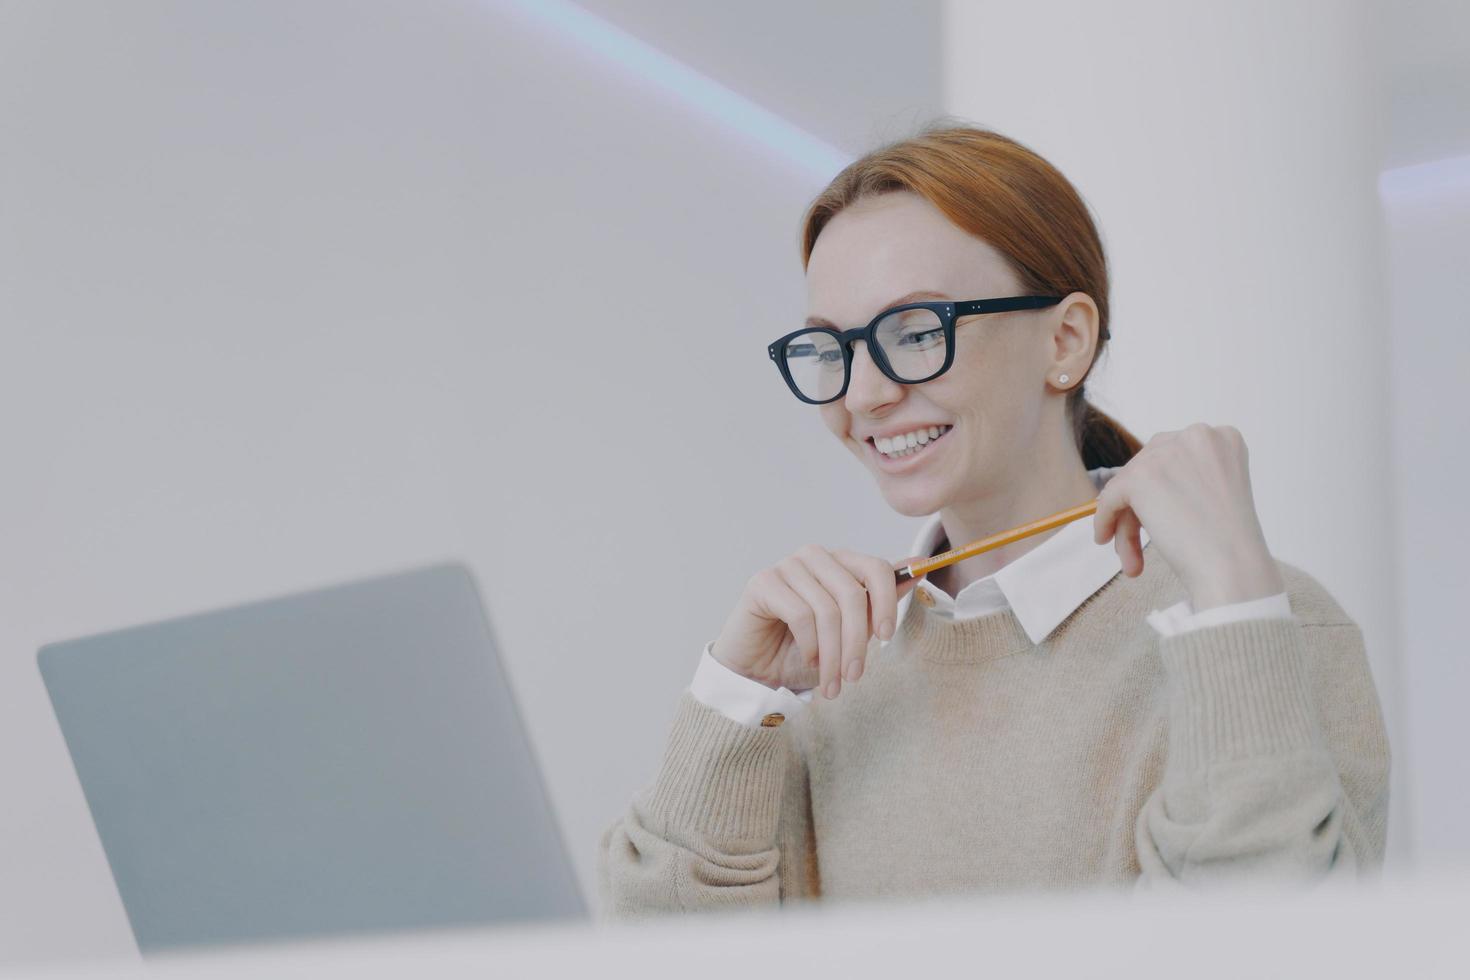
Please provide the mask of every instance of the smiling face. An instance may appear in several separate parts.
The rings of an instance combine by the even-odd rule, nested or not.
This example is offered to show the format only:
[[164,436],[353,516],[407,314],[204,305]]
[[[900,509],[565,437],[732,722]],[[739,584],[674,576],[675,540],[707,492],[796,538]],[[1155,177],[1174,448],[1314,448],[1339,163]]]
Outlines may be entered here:
[[[1018,482],[1081,467],[1062,415],[1063,391],[1046,386],[1060,369],[1079,379],[1090,361],[1067,349],[1070,326],[1058,329],[1071,306],[1092,304],[1085,294],[1072,293],[1064,304],[1044,309],[961,317],[956,323],[952,368],[934,380],[914,385],[898,384],[880,373],[860,339],[853,344],[852,376],[845,397],[819,407],[825,426],[870,470],[889,505],[906,516],[920,516],[1018,489]],[[836,214],[817,237],[806,269],[808,315],[843,329],[862,325],[890,306],[927,299],[971,300],[1024,294],[1006,259],[989,244],[959,228],[922,196],[901,190],[861,200]],[[953,427],[939,441],[906,459],[889,460],[880,455],[870,437],[931,427]]]

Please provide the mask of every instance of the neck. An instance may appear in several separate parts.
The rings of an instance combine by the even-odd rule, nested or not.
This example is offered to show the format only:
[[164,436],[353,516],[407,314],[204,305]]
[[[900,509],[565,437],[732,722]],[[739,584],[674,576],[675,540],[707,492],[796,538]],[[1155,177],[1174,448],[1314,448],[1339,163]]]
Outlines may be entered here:
[[[947,542],[940,550],[949,550],[1079,505],[1096,497],[1097,491],[1078,454],[1069,445],[1068,452],[1054,454],[1050,461],[1034,457],[1022,461],[1019,469],[1025,476],[975,499],[956,503],[941,510],[941,522]],[[1060,531],[1058,527],[1019,540],[946,567],[929,576],[936,586],[953,596],[970,583],[990,575],[1035,548]]]

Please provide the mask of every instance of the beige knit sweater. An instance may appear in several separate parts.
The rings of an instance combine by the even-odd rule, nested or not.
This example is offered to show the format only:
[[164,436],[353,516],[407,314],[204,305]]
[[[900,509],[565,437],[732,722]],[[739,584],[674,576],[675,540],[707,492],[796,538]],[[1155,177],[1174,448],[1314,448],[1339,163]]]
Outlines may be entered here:
[[1096,886],[1185,886],[1225,880],[1363,875],[1381,865],[1385,841],[1390,753],[1360,629],[1308,573],[1279,560],[1294,618],[1243,620],[1161,638],[1144,615],[1188,597],[1175,573],[1154,551],[1139,578],[1117,574],[1039,644],[1031,643],[1010,608],[962,621],[942,618],[913,602],[887,648],[872,639],[863,679],[774,728],[747,727],[682,693],[657,775],[601,837],[598,870],[602,917],[769,905],[783,902]]

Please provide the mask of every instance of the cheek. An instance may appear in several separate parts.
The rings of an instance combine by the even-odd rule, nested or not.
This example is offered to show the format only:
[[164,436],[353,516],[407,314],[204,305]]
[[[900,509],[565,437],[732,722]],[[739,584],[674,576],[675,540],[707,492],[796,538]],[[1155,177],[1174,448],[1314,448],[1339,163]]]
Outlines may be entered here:
[[1007,358],[998,344],[990,350],[957,350],[954,354],[954,365],[938,382],[950,382],[943,393],[946,402],[967,411],[975,411],[986,416],[1012,413],[1027,394],[1025,373],[1015,368],[1016,361]]
[[1002,404],[1010,398],[1017,379],[1002,368],[1003,363],[992,357],[981,358],[975,354],[965,357],[957,350],[954,364],[946,374],[935,380],[934,402],[943,407],[954,409],[956,414],[967,414],[995,407],[998,402]]

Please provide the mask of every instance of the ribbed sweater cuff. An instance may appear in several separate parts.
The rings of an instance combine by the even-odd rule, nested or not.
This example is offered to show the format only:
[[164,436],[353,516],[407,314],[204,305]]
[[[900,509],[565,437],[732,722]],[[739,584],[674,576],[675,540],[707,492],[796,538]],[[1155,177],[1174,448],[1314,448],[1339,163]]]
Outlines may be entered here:
[[1322,745],[1322,738],[1311,698],[1302,625],[1295,617],[1245,620],[1199,628],[1159,640],[1170,704],[1169,764],[1191,772],[1225,760],[1286,753]]
[[775,841],[787,750],[780,727],[750,727],[730,719],[717,710],[696,700],[686,688],[680,696],[661,768],[652,786],[646,791],[645,806],[668,827],[691,830],[710,838],[762,842]]

